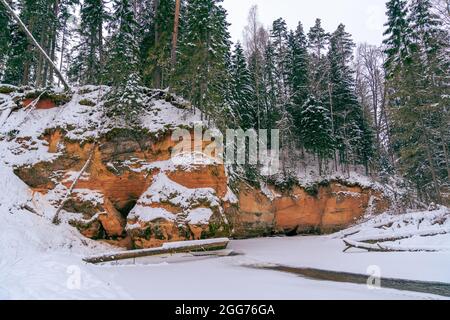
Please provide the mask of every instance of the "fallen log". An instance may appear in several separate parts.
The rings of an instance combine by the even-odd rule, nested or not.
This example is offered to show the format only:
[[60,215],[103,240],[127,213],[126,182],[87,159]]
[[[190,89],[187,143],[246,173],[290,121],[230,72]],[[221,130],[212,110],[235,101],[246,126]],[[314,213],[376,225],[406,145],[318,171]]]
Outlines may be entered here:
[[216,239],[192,241],[166,243],[161,247],[149,249],[135,250],[121,252],[109,253],[97,256],[87,257],[82,260],[86,262],[95,264],[99,263],[123,260],[137,258],[169,254],[186,253],[193,252],[214,251],[226,249],[229,243],[229,238],[219,238],[221,239]]
[[[397,222],[401,222],[402,221],[406,222],[417,218],[416,213],[412,212],[414,213],[410,213],[394,216],[381,221],[376,222],[366,221],[357,226],[352,227],[334,234],[330,236],[335,239],[341,239],[358,234],[366,228],[370,228],[379,229],[384,227],[388,227]],[[432,219],[439,218],[446,215],[440,211],[436,211],[427,213],[428,219]]]
[[378,243],[372,244],[345,239],[343,240],[347,247],[346,247],[344,251],[345,252],[351,248],[361,249],[366,250],[370,252],[433,252],[446,251],[450,250],[450,248],[446,247],[439,248],[423,247],[414,247],[402,246],[382,244]]
[[386,251],[383,249],[375,244],[371,244],[355,241],[354,241],[347,239],[343,239],[343,240],[347,247],[344,249],[344,253],[345,252],[351,248],[362,249],[366,250],[370,252],[375,251]]
[[89,167],[91,163],[97,146],[97,142],[95,142],[90,152],[89,158],[88,159],[81,170],[77,175],[75,179],[70,187],[67,192],[59,207],[58,207],[54,216],[52,220],[53,224],[58,225],[59,225],[61,221],[59,217],[60,213],[63,209],[66,204],[71,198],[73,191],[79,180],[85,172]]
[[363,237],[353,237],[351,240],[358,242],[387,242],[400,240],[410,238],[414,236],[422,236],[422,237],[439,235],[446,234],[450,233],[450,227],[446,227],[444,228],[432,228],[421,230],[408,231],[404,232],[399,232],[395,233],[395,232],[369,236]]

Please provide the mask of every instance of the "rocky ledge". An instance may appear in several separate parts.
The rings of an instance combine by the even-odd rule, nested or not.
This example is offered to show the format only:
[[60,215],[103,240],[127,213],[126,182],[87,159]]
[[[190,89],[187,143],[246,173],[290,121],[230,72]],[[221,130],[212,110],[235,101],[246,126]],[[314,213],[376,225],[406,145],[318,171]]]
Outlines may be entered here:
[[89,168],[77,183],[71,200],[66,203],[64,210],[75,215],[70,222],[89,238],[105,240],[117,245],[138,248],[146,248],[158,246],[165,242],[228,236],[242,238],[280,234],[327,233],[347,227],[368,212],[377,213],[385,211],[389,206],[389,200],[381,191],[337,181],[324,182],[308,188],[295,185],[288,191],[279,191],[275,186],[253,187],[240,183],[233,192],[229,187],[226,170],[223,165],[207,162],[195,166],[186,161],[173,162],[170,158],[174,144],[169,133],[158,139],[149,134],[127,130],[115,130],[104,136],[98,144],[76,142],[66,138],[64,130],[52,130],[42,137],[50,153],[56,153],[55,159],[16,168],[15,173],[35,191],[54,199],[55,207],[61,202],[62,194],[72,183],[94,148],[93,158]]

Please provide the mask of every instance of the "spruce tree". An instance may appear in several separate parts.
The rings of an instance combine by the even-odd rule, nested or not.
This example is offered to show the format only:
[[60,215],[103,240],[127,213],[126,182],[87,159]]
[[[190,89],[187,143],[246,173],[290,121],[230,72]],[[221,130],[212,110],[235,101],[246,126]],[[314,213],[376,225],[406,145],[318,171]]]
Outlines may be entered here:
[[[11,44],[8,51],[8,57],[5,68],[4,82],[16,85],[27,85],[33,80],[31,77],[32,72],[37,57],[34,55],[32,46],[29,43],[25,33],[20,28],[17,24],[13,24],[11,28]],[[37,28],[35,21],[40,17],[34,15],[35,7],[35,3],[30,0],[23,0],[19,2],[19,8],[20,12],[19,16],[24,23],[34,35]]]
[[232,57],[231,75],[232,89],[232,98],[231,105],[239,127],[245,130],[257,127],[256,126],[256,114],[254,109],[253,111],[253,103],[255,96],[251,81],[251,76],[248,68],[243,49],[239,41],[235,46]]
[[391,92],[391,105],[393,138],[398,156],[398,168],[405,177],[415,184],[423,201],[442,201],[441,192],[441,187],[446,185],[450,174],[448,122],[449,122],[447,97],[449,93],[449,81],[448,34],[442,27],[441,22],[433,12],[430,1],[423,1],[412,1],[408,18],[408,26],[409,34],[407,51],[408,55],[399,61],[397,69],[391,70],[390,86]]
[[303,145],[306,150],[318,156],[319,170],[322,175],[322,167],[323,161],[329,158],[333,153],[334,142],[332,128],[330,112],[327,108],[322,106],[320,102],[316,100],[314,96],[309,96],[302,108],[301,112],[300,131],[300,137]]
[[367,166],[369,161],[372,156],[371,150],[366,147],[372,143],[371,132],[367,121],[365,121],[363,110],[357,99],[355,91],[355,82],[353,72],[350,66],[353,56],[353,52],[354,44],[350,35],[345,30],[345,26],[341,24],[338,28],[332,35],[330,39],[330,49],[328,54],[328,58],[330,66],[329,80],[330,84],[330,109],[332,120],[332,125],[335,136],[337,147],[340,152],[340,160],[348,166],[349,163],[361,163]]
[[288,32],[286,23],[281,17],[273,22],[273,24],[270,36],[272,40],[273,53],[274,73],[275,81],[277,88],[276,90],[277,102],[280,108],[285,108],[287,104],[289,98],[288,85],[288,79],[287,79],[289,70],[288,67],[289,60],[288,49]]
[[221,4],[222,0],[192,0],[187,3],[183,33],[180,40],[180,51],[174,83],[175,91],[188,99],[208,117],[219,119],[226,108],[225,103],[227,99],[224,95],[229,75],[227,71],[227,60],[229,56],[230,44],[226,11]]
[[[26,85],[33,84],[37,87],[43,87],[53,84],[53,69],[49,62],[44,57],[28,40],[22,30],[14,23],[11,29],[11,44],[9,48],[8,56],[4,78],[6,82]],[[73,5],[76,1],[72,0],[57,1],[55,0],[21,0],[17,2],[20,12],[19,16],[37,41],[53,62],[56,62],[61,26],[61,19],[66,13],[68,7]]]
[[388,20],[386,24],[386,30],[383,35],[387,38],[383,42],[386,49],[385,50],[386,57],[385,68],[387,72],[387,77],[392,78],[394,74],[409,57],[409,45],[410,31],[407,19],[407,2],[404,0],[390,0],[387,4],[387,13],[386,13]]
[[328,62],[325,55],[325,50],[327,49],[329,41],[329,34],[324,30],[320,19],[316,19],[315,25],[310,30],[308,34],[308,44],[311,54],[309,67],[310,85],[310,91],[315,97],[323,103],[327,103],[327,99],[329,91],[329,88],[327,80],[328,68]]
[[139,73],[139,44],[137,40],[137,23],[134,16],[134,10],[129,0],[115,0],[114,7],[114,11],[110,27],[113,32],[108,44],[108,56],[106,66],[106,73],[108,77],[108,84],[113,87],[108,97],[106,104],[108,116],[128,125],[134,125],[138,123],[143,101],[143,94],[140,86],[141,80]]
[[275,55],[273,45],[270,40],[267,45],[266,50],[264,54],[265,65],[264,66],[264,74],[263,83],[265,91],[264,98],[264,107],[262,119],[262,128],[270,130],[276,128],[276,123],[280,120],[281,110],[278,104],[276,76],[275,68],[276,70]]
[[0,5],[0,82],[3,78],[5,65],[9,47],[11,42],[11,27],[9,15],[3,5]]
[[301,110],[308,97],[309,91],[309,59],[307,49],[307,40],[303,30],[303,26],[300,22],[295,32],[291,32],[288,37],[289,55],[289,61],[288,65],[289,69],[288,74],[288,81],[291,93],[289,107],[288,109],[292,117],[294,125],[294,131],[298,137],[300,135],[301,117]]
[[103,29],[107,16],[104,5],[102,0],[85,0],[81,6],[80,15],[81,20],[78,32],[79,34],[79,43],[75,49],[77,55],[75,60],[71,67],[70,74],[72,81],[76,81],[82,84],[90,84],[94,85],[100,83],[104,64],[104,48]]
[[146,1],[146,9],[143,16],[143,20],[139,21],[142,29],[140,49],[143,68],[142,72],[146,84],[156,88],[163,88],[170,85],[171,66],[170,62],[171,54],[171,44],[174,20],[175,8],[175,0],[154,0],[152,1]]

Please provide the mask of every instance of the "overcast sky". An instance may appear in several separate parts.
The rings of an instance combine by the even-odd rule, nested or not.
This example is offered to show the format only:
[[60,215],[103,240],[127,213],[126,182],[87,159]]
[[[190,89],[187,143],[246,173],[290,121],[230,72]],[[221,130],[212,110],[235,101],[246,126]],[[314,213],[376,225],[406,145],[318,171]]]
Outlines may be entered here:
[[228,12],[228,21],[232,24],[230,28],[233,41],[242,40],[242,31],[245,26],[249,9],[254,4],[258,5],[260,21],[266,26],[270,26],[274,20],[280,17],[284,18],[290,28],[294,29],[300,20],[308,31],[313,24],[316,18],[321,18],[325,29],[329,32],[334,31],[341,22],[345,24],[348,32],[352,34],[355,42],[367,42],[371,44],[381,44],[382,40],[383,26],[386,20],[385,15],[385,4],[387,0],[224,0],[224,5]]

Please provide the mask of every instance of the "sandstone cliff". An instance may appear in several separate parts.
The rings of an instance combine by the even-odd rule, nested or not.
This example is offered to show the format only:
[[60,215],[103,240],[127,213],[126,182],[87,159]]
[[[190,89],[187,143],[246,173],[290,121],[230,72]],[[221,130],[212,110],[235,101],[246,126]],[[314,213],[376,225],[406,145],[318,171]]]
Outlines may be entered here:
[[[9,166],[31,189],[34,195],[45,198],[56,208],[92,153],[91,165],[77,182],[73,194],[64,207],[63,218],[87,237],[130,248],[145,248],[158,246],[165,242],[227,236],[241,238],[281,234],[326,233],[345,228],[368,213],[381,213],[389,208],[390,200],[376,184],[366,185],[333,178],[302,186],[300,181],[287,190],[282,191],[274,185],[251,186],[242,181],[231,181],[225,166],[207,158],[194,164],[190,155],[176,161],[171,160],[171,152],[176,143],[171,138],[172,131],[178,127],[191,128],[194,122],[199,121],[199,115],[169,100],[164,92],[149,92],[148,114],[144,116],[142,128],[118,128],[101,120],[99,98],[108,88],[85,87],[69,99],[69,103],[47,96],[33,111],[34,117],[29,117],[26,110],[19,106],[2,128],[0,144],[4,165]],[[15,92],[11,101],[28,106],[30,94]]]

